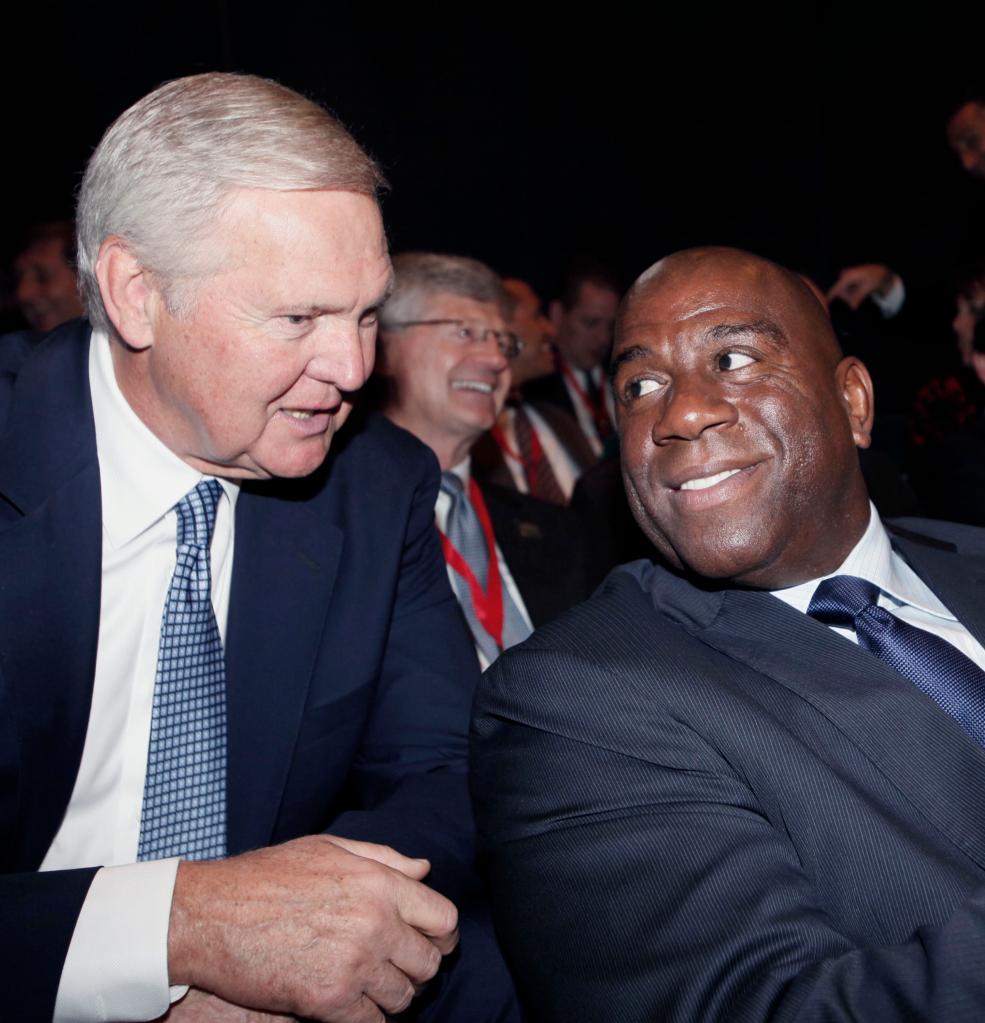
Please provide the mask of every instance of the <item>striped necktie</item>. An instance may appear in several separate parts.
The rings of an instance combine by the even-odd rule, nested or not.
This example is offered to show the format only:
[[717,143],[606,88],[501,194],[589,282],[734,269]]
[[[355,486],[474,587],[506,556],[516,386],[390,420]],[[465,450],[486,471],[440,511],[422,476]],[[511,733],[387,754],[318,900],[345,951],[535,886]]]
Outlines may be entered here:
[[861,647],[876,655],[913,683],[958,721],[968,734],[985,746],[985,673],[971,660],[944,639],[895,617],[886,609],[878,606],[879,587],[864,579],[848,575],[829,578],[819,584],[808,609],[808,614],[824,623],[853,629]]

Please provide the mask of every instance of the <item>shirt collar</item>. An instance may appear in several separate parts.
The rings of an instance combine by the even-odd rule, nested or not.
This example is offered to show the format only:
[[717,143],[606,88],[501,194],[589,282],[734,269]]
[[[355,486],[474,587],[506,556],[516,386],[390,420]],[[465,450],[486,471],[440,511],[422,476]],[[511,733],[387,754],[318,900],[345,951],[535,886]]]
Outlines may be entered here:
[[[166,515],[201,480],[207,477],[183,461],[162,443],[140,419],[127,402],[116,380],[109,339],[105,333],[94,329],[90,345],[89,374],[100,475],[103,525],[106,541],[116,550],[128,543]],[[220,483],[234,511],[239,486],[221,478]]]
[[470,481],[470,474],[471,456],[468,455],[460,462],[449,470],[456,475],[461,481],[467,491]]
[[562,355],[558,353],[557,359],[571,372],[575,379],[581,386],[587,386],[589,379],[599,387],[602,381],[603,371],[602,366],[595,366],[588,370],[579,369],[575,367]]
[[830,574],[786,589],[772,591],[775,596],[806,614],[817,585],[824,579],[837,575],[850,575],[863,578],[875,584],[897,604],[906,604],[938,617],[952,621],[957,620],[912,569],[892,548],[889,537],[874,506],[870,501],[870,518],[864,534],[838,569]]

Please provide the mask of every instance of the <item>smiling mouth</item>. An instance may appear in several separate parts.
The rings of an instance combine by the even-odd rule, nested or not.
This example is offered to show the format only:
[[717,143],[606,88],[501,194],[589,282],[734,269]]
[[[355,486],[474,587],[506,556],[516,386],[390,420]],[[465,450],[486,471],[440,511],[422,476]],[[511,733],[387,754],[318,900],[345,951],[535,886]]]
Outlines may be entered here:
[[481,381],[463,380],[461,381],[453,381],[451,385],[452,389],[459,390],[469,390],[488,395],[493,393],[493,385]]
[[679,490],[689,491],[704,490],[714,486],[719,483],[744,470],[737,468],[716,473],[709,476],[696,478],[686,481],[680,485]]
[[[714,468],[714,463],[705,467],[695,466],[691,471],[696,472],[705,471],[708,475],[698,475],[685,479],[678,483],[669,482],[665,484],[672,493],[682,495],[681,499],[701,507],[736,494],[743,485],[743,481],[753,474],[763,463],[763,458],[746,465],[732,466],[712,472],[707,471]],[[684,494],[693,495],[684,499]]]

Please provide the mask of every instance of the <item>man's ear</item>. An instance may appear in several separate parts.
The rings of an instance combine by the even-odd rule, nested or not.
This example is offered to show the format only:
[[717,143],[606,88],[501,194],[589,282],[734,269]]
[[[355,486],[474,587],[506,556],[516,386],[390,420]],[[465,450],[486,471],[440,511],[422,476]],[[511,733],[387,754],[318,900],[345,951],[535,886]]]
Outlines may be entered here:
[[555,330],[559,329],[563,318],[564,311],[563,306],[560,300],[555,299],[550,302],[548,308],[548,316]]
[[874,413],[874,392],[871,378],[864,364],[856,358],[850,356],[842,359],[836,369],[836,384],[850,423],[855,444],[860,448],[868,448],[871,442],[871,435]]
[[98,253],[95,270],[103,302],[110,320],[121,338],[132,348],[144,349],[153,345],[153,308],[161,298],[148,273],[140,264],[123,239],[112,235],[103,240]]

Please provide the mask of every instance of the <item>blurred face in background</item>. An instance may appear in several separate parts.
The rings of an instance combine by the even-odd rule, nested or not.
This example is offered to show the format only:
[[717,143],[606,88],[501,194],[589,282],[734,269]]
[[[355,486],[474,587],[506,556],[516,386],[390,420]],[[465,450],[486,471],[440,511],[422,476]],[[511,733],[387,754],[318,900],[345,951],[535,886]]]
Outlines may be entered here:
[[554,352],[551,342],[556,333],[555,327],[545,314],[539,297],[527,283],[518,279],[508,279],[503,281],[504,289],[516,300],[512,320],[512,328],[523,341],[523,349],[510,365],[515,386],[522,386],[525,382],[554,372]]
[[985,107],[974,101],[964,104],[951,118],[947,127],[947,135],[949,144],[959,159],[965,171],[980,180],[985,180]]
[[575,369],[590,370],[606,361],[611,346],[616,315],[620,297],[613,289],[584,280],[580,285],[575,303],[566,309],[560,301],[551,302],[551,319],[557,331],[556,343],[563,356]]
[[54,237],[33,242],[15,258],[13,266],[15,278],[15,297],[20,310],[32,329],[50,331],[64,322],[82,315],[83,310],[77,287],[76,274],[67,261],[64,243],[61,239]]

